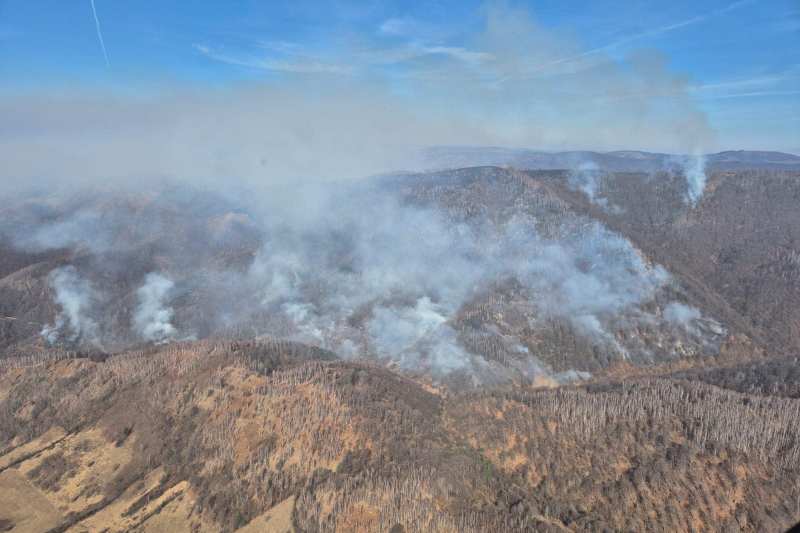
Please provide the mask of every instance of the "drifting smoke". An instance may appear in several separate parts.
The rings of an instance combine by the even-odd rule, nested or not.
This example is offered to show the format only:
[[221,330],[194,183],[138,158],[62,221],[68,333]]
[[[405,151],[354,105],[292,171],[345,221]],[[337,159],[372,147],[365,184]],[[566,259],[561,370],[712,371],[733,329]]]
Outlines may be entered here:
[[81,278],[75,268],[71,266],[65,266],[52,271],[49,276],[49,285],[55,292],[55,302],[60,306],[61,310],[57,316],[53,325],[47,325],[41,330],[41,335],[48,343],[53,344],[60,340],[72,343],[85,343],[99,347],[98,332],[98,325],[88,314],[94,304],[95,294],[89,282]]
[[[37,225],[24,228],[14,232],[13,239],[16,246],[21,249],[32,251],[37,251],[70,247],[87,246],[93,252],[98,253],[115,250],[115,244],[110,241],[112,233],[118,228],[108,227],[108,220],[103,220],[99,213],[92,210],[81,210],[68,218],[45,225]],[[88,240],[87,235],[92,235]]]
[[174,282],[158,273],[150,273],[146,276],[144,285],[137,290],[139,303],[134,315],[134,326],[137,333],[146,341],[163,342],[174,338],[178,332],[171,323],[174,313],[173,309],[165,305],[174,286]]
[[97,13],[94,0],[90,0],[90,3],[95,23],[97,36],[103,55],[105,62],[107,67],[110,67],[110,64],[105,45],[101,29],[100,21]]

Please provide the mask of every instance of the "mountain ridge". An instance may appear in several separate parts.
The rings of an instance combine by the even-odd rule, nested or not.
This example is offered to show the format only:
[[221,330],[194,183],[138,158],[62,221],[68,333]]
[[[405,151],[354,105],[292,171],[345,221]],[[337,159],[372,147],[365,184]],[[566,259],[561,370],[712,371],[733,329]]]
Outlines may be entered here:
[[[530,149],[516,149],[496,147],[466,146],[436,146],[426,150],[424,156],[425,164],[434,168],[441,166],[449,168],[475,166],[509,166],[525,169],[577,169],[582,166],[593,165],[609,171],[645,171],[650,172],[665,171],[681,167],[688,160],[695,158],[694,154],[673,154],[632,150],[621,150],[604,152],[587,150],[577,151],[542,151]],[[800,156],[789,153],[773,151],[739,150],[730,150],[702,155],[707,166],[715,170],[764,169],[785,170],[800,170]]]

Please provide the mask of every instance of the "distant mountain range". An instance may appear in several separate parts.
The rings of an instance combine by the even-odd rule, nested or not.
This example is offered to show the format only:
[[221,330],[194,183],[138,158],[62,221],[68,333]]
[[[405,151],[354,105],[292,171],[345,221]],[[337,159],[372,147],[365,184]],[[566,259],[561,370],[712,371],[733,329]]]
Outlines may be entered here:
[[[586,165],[594,165],[609,171],[636,172],[651,172],[680,166],[689,156],[681,155],[628,150],[607,152],[583,151],[548,152],[535,150],[494,147],[438,146],[427,149],[425,153],[425,164],[433,168],[449,168],[475,166],[510,166],[522,169],[565,169],[576,168]],[[800,170],[800,156],[781,152],[740,150],[728,151],[705,155],[708,167],[717,170],[760,169],[791,170]]]

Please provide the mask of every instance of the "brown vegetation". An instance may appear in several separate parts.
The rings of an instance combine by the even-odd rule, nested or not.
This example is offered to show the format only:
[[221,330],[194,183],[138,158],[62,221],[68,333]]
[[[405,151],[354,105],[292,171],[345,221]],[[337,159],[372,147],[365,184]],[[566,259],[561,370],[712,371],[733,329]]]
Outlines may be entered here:
[[[121,354],[103,360],[63,359],[27,367],[9,361],[0,374],[2,447],[5,470],[23,478],[61,514],[55,531],[115,524],[118,530],[155,520],[231,531],[245,526],[281,504],[297,531],[419,531],[630,530],[715,530],[778,531],[799,519],[797,478],[800,461],[800,400],[743,394],[685,380],[657,379],[553,389],[518,388],[437,395],[413,381],[377,366],[325,360],[325,352],[285,342],[217,342],[205,341]],[[51,433],[25,446],[52,427],[63,427],[67,434]],[[0,519],[18,520],[11,514],[0,505]]]

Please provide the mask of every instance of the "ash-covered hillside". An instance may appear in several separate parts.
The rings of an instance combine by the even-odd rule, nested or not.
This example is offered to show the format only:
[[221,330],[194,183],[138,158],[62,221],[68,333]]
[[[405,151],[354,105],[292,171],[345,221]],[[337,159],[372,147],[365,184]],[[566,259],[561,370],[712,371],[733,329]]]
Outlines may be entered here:
[[[625,173],[591,168],[546,171],[475,167],[253,194],[214,193],[172,184],[132,192],[99,190],[15,196],[3,204],[0,229],[0,530],[34,531],[783,531],[799,520],[800,402],[796,388],[798,335],[797,257],[800,222],[795,204],[800,176],[795,171],[711,171],[697,188],[688,172]],[[290,200],[302,191],[302,207]]]

